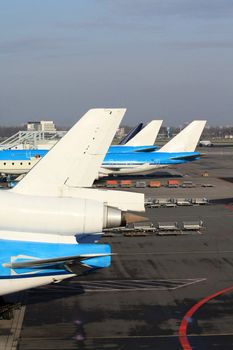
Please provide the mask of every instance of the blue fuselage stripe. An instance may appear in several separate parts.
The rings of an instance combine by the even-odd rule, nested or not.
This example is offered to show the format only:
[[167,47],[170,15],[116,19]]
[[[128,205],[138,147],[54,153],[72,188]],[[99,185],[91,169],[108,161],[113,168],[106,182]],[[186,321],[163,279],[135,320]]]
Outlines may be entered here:
[[[107,153],[103,162],[103,166],[119,166],[138,166],[146,163],[152,165],[164,165],[185,163],[194,160],[199,159],[200,154],[197,152],[176,152],[172,153],[158,152],[120,152],[118,153]],[[49,151],[45,150],[2,150],[0,153],[0,161],[26,161],[38,156],[42,157]]]

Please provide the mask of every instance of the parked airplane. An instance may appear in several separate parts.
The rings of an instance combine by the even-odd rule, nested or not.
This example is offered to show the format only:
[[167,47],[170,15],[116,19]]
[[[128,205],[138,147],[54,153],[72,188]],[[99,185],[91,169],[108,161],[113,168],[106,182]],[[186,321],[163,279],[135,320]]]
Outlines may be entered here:
[[153,151],[157,149],[157,146],[155,145],[154,144],[158,134],[163,121],[164,120],[152,120],[151,122],[147,124],[144,128],[139,131],[136,135],[123,145],[111,145],[108,151],[108,153],[126,153],[134,151],[135,152],[149,152]]
[[[9,174],[15,175],[20,174],[25,174],[50,150],[46,149],[9,149],[7,150],[0,150],[0,173],[8,175]],[[149,152],[154,150],[157,148],[154,144],[155,141],[162,123],[162,120],[153,120],[148,124],[124,145],[111,145],[108,150],[108,153],[122,153],[134,151],[137,152]]]
[[[151,152],[152,145],[147,148],[143,145],[144,151],[139,151],[140,147],[134,152],[130,151],[126,152],[122,152],[114,153],[108,152],[105,157],[100,172],[100,176],[106,176],[112,174],[119,174],[123,175],[134,174],[147,174],[152,172],[159,168],[175,164],[180,164],[196,160],[200,158],[200,152],[194,152],[206,123],[206,121],[193,121],[177,135],[164,146],[155,152]],[[0,172],[17,174],[24,173],[30,169],[48,151],[41,150],[31,151],[19,150],[8,150],[0,152],[0,157],[7,158],[0,160]],[[29,155],[34,155],[34,158],[29,158]],[[128,147],[126,146],[118,146],[121,147]]]
[[112,227],[121,225],[128,216],[121,211],[134,209],[139,210],[144,210],[144,198],[142,194],[85,188],[91,185],[98,173],[101,164],[118,126],[125,113],[125,109],[94,109],[87,112],[76,124],[21,181],[14,189],[1,191],[0,196],[0,296],[53,282],[55,283],[70,277],[81,274],[85,271],[90,271],[109,266],[110,262],[110,246],[105,244],[78,244],[79,236],[87,234],[99,235],[104,227]]
[[133,152],[129,153],[107,154],[104,160],[103,165],[100,171],[100,176],[104,176],[112,174],[120,174],[124,175],[133,174],[148,174],[159,168],[171,165],[185,163],[196,160],[200,158],[200,153],[195,151],[198,142],[207,121],[194,121],[186,127],[182,131],[166,144],[158,150],[154,152]]
[[124,145],[138,133],[142,130],[143,126],[143,123],[141,122],[133,128],[120,140],[119,145]]

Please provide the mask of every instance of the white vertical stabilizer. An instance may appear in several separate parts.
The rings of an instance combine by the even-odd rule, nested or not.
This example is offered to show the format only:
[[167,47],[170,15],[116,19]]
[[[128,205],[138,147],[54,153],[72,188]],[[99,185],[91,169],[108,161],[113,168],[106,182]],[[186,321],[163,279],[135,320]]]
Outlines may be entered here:
[[65,185],[72,187],[90,187],[98,176],[98,172],[107,151],[115,134],[116,130],[120,123],[125,113],[126,109],[91,109],[78,121],[56,145],[40,160],[12,191],[17,193],[44,196],[58,196],[62,194],[62,190]]
[[197,120],[192,122],[166,144],[157,151],[158,152],[194,152],[198,143],[206,123],[206,120],[200,121]]
[[149,123],[137,134],[124,145],[127,146],[149,146],[154,145],[156,139],[163,121],[164,120],[154,120]]

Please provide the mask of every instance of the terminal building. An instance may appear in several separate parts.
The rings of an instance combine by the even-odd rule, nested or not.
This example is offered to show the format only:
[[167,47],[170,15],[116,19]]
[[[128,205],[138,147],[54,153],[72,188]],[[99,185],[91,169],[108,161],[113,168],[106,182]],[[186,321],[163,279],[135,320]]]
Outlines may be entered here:
[[50,132],[54,132],[56,131],[56,127],[53,121],[47,121],[41,120],[43,121],[29,121],[27,124],[27,131],[37,131]]

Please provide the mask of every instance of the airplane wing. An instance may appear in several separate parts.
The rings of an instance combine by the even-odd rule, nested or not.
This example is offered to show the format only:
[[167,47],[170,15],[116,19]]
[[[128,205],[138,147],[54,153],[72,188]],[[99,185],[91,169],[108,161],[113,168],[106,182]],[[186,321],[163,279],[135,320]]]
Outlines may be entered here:
[[68,256],[55,258],[43,259],[35,259],[22,261],[18,262],[6,263],[2,264],[4,267],[12,269],[24,269],[28,268],[35,269],[47,269],[45,268],[52,269],[54,268],[59,269],[64,269],[71,273],[78,274],[82,273],[92,268],[100,267],[96,262],[95,258],[102,258],[111,256],[112,254],[106,253],[108,254],[86,254],[75,256]]
[[98,172],[107,151],[110,145],[116,131],[125,113],[126,109],[90,109],[69,131],[31,170],[11,191],[23,194],[54,196],[59,196],[64,185],[72,187],[91,187],[94,181],[98,176]]

